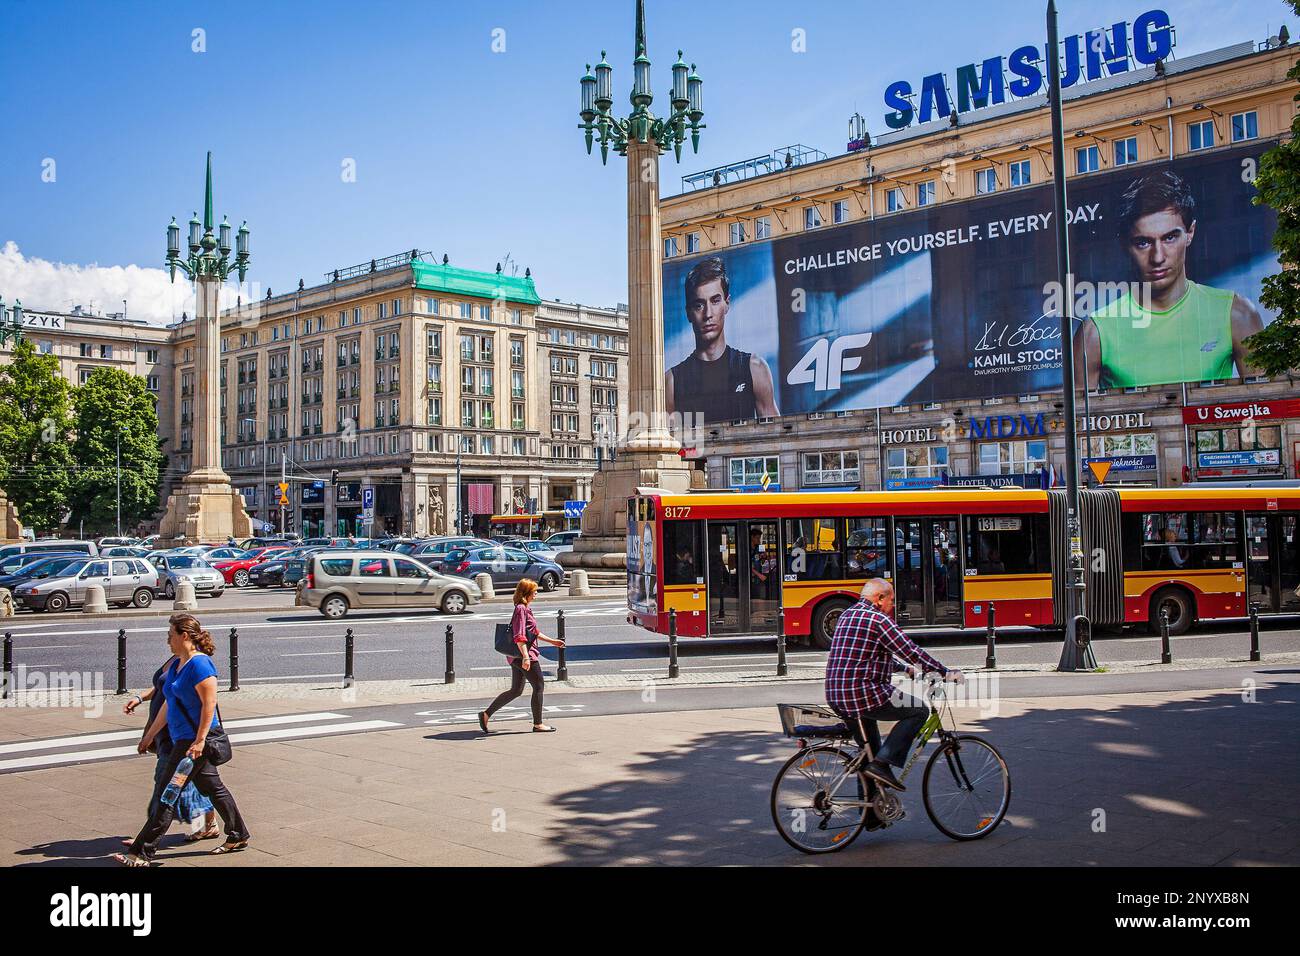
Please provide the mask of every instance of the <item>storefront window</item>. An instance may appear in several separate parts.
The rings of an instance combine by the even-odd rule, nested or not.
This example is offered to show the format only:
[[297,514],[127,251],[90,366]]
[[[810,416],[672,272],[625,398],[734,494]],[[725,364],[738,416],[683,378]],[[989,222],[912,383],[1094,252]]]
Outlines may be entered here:
[[1281,429],[1278,425],[1264,426],[1255,425],[1224,429],[1200,430],[1196,432],[1196,446],[1198,452],[1232,451],[1245,450],[1273,450],[1281,448]]
[[777,456],[737,458],[730,459],[730,486],[735,487],[762,485],[765,474],[770,482],[779,484],[779,460]]
[[803,455],[803,485],[859,485],[860,478],[859,455],[854,450],[843,452],[825,452],[807,453]]
[[919,447],[890,447],[886,453],[887,479],[902,479],[916,477],[941,477],[948,469],[948,448],[941,446],[923,446]]
[[1047,442],[1043,440],[1030,441],[988,442],[979,444],[978,450],[979,475],[1020,474],[1030,473],[1047,465]]
[[1127,434],[1093,436],[1089,457],[1151,456],[1156,454],[1157,445],[1155,433],[1133,433]]

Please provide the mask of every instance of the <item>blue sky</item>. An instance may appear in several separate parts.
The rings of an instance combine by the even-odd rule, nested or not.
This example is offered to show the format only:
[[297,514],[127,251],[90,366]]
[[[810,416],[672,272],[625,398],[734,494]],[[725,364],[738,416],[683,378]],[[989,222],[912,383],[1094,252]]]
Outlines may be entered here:
[[[96,282],[58,284],[67,273],[31,261],[82,266],[159,268],[168,218],[184,223],[201,201],[203,152],[215,151],[216,214],[250,221],[256,283],[277,292],[320,281],[328,270],[418,246],[466,267],[491,269],[509,253],[521,270],[530,265],[542,297],[607,304],[626,300],[624,171],[615,156],[607,167],[585,153],[577,123],[578,77],[608,48],[618,108],[626,109],[633,36],[633,0],[517,2],[228,2],[214,5],[0,0],[5,71],[0,100],[5,133],[0,156],[0,244],[15,242],[0,271],[0,295],[13,300],[4,280],[26,291],[28,307],[65,309]],[[800,142],[836,154],[844,150],[847,117],[862,111],[873,133],[885,131],[883,92],[889,82],[954,68],[1043,39],[1043,3],[935,2],[889,9],[879,2],[647,0],[647,25],[658,108],[666,105],[670,66],[680,46],[703,78],[707,128],[698,154],[663,161],[665,193],[677,193],[680,175]],[[1062,0],[1062,35],[1134,17],[1156,5],[1170,11],[1180,56],[1274,33],[1290,11],[1280,0]],[[158,276],[118,271],[101,296],[131,297]],[[206,53],[191,51],[195,28],[206,30]],[[806,53],[791,50],[795,29],[806,31]],[[356,182],[342,182],[342,163],[356,163]],[[41,181],[47,158],[56,161],[54,182]],[[493,52],[494,30],[504,30],[504,52]],[[116,311],[121,302],[97,302],[100,311]]]

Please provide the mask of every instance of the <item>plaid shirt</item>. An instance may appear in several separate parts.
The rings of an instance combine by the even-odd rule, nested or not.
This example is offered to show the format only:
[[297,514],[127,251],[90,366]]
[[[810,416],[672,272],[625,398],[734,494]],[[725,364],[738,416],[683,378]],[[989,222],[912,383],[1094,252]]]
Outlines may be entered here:
[[826,669],[825,690],[828,704],[843,715],[856,716],[880,708],[889,702],[894,690],[890,679],[893,671],[905,669],[899,660],[919,666],[924,670],[946,675],[947,669],[908,638],[892,619],[867,602],[860,601],[844,611],[838,620]]

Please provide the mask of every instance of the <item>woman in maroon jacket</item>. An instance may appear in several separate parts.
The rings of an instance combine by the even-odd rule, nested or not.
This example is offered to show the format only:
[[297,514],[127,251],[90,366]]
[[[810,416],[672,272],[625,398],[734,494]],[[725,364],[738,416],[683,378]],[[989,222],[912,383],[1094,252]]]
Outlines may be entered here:
[[512,686],[497,697],[489,707],[478,715],[480,726],[485,733],[490,733],[488,722],[493,714],[522,694],[525,681],[532,685],[531,705],[533,720],[533,732],[554,732],[555,728],[542,722],[543,682],[537,646],[539,640],[560,647],[565,642],[544,636],[540,631],[530,605],[537,592],[537,582],[526,577],[519,582],[513,595],[514,609],[511,626],[514,639],[521,652],[520,656],[508,656],[512,674]]

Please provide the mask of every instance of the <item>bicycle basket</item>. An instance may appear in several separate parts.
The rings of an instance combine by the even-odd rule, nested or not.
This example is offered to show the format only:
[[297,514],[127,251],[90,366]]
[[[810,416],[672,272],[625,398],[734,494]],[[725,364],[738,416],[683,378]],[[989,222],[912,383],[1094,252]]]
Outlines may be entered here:
[[825,706],[801,704],[777,704],[785,736],[797,738],[846,737],[852,735],[841,717]]

